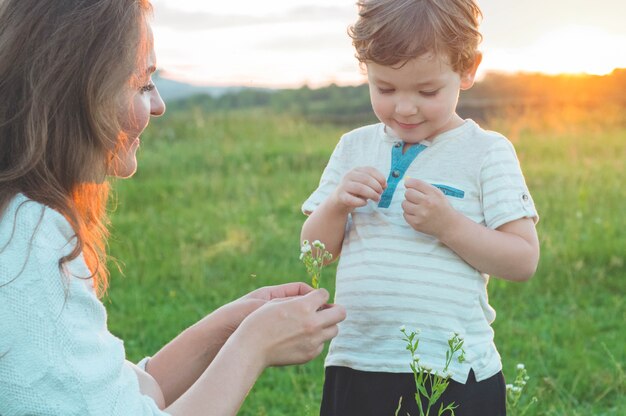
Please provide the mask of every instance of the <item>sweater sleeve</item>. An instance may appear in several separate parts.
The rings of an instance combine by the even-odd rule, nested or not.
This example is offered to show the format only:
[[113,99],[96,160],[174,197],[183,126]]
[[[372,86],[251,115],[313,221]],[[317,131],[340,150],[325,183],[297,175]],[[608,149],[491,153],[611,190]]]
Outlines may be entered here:
[[72,231],[65,219],[54,211],[31,201],[18,210],[7,209],[0,222],[0,334],[0,415],[42,414],[49,415],[164,415],[151,398],[140,393],[138,381],[132,369],[125,365],[125,352],[122,342],[107,330],[105,309],[94,293],[86,264],[81,255],[61,271],[58,266],[59,258],[70,250]]

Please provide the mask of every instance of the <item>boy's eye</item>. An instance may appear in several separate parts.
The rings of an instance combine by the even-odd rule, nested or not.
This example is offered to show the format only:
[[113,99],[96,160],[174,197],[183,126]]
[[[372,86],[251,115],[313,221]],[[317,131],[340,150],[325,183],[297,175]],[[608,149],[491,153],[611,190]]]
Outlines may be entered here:
[[437,90],[427,91],[420,91],[420,93],[422,96],[431,97],[436,96],[439,91],[438,88]]
[[391,88],[381,88],[379,87],[378,89],[379,93],[384,94],[389,94],[394,92],[395,90]]

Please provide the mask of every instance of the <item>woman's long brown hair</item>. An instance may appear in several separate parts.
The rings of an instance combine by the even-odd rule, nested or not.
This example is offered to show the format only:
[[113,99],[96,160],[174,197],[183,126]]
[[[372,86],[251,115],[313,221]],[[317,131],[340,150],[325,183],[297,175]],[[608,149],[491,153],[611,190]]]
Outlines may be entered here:
[[120,100],[134,75],[148,42],[146,16],[152,10],[148,0],[1,0],[0,5],[0,216],[8,203],[18,193],[55,209],[67,219],[75,232],[76,244],[72,252],[59,260],[59,267],[83,254],[94,279],[94,285],[99,296],[106,290],[108,279],[106,260],[107,218],[106,210],[109,188],[106,172],[121,131],[119,117],[123,104]]

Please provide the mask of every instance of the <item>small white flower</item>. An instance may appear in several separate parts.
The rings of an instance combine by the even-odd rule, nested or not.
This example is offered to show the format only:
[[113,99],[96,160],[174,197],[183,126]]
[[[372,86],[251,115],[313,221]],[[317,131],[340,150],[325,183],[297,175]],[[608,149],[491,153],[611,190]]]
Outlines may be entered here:
[[518,370],[522,370],[526,368],[525,367],[524,364],[520,363],[518,365],[517,363],[517,368]]
[[514,384],[506,384],[506,390],[508,391],[512,390],[514,386],[512,385]]
[[315,247],[323,250],[324,248],[325,250],[325,245],[321,242],[318,240],[316,240],[311,244]]
[[305,254],[304,252],[301,252],[299,259],[302,260],[304,258]]
[[417,362],[421,359],[420,355],[419,354],[415,354],[414,357],[414,361]]
[[305,240],[302,245],[301,248],[301,253],[307,253],[311,251],[311,245]]
[[511,390],[515,393],[518,393],[522,391],[521,387],[515,386],[513,386]]
[[406,332],[406,327],[405,325],[401,325],[400,327],[400,331],[404,332],[405,330]]

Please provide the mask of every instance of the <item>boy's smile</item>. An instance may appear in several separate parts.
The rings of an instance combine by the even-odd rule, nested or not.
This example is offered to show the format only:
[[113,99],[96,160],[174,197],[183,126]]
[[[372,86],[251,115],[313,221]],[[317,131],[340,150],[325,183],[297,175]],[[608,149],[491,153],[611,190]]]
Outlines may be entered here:
[[386,66],[371,62],[367,63],[371,102],[374,111],[379,120],[394,131],[405,143],[418,143],[461,125],[464,121],[455,113],[460,90],[469,88],[472,86],[477,65],[462,76],[453,70],[447,59],[434,54],[429,53],[407,61],[404,65]]

